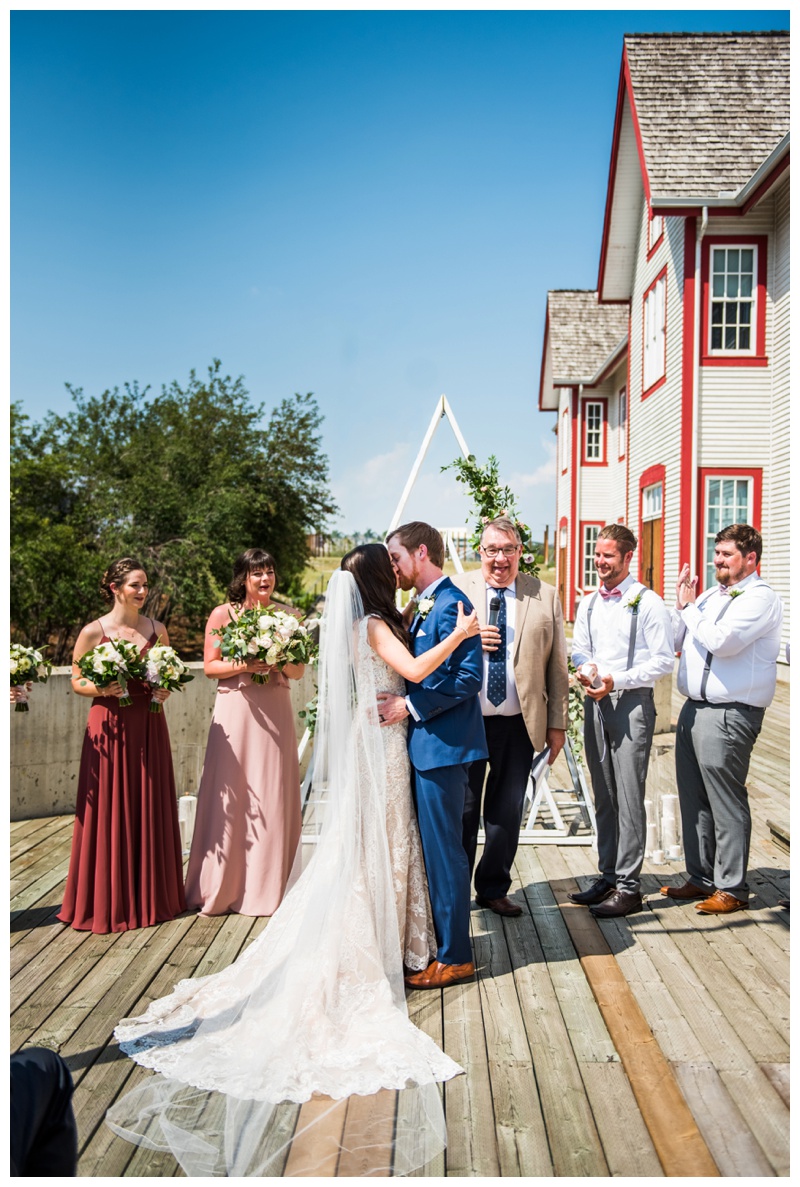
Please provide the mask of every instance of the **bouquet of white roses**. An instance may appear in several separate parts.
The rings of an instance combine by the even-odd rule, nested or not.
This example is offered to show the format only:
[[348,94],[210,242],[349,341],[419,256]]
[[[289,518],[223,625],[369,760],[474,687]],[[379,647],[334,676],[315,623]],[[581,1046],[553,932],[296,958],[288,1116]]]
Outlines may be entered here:
[[[281,670],[288,663],[308,663],[315,651],[315,645],[307,629],[294,616],[283,611],[256,607],[242,611],[224,627],[211,632],[220,636],[219,647],[223,658],[239,662],[257,659]],[[268,674],[251,673],[252,682],[263,685],[268,679]]]
[[[161,645],[157,642],[149,651],[145,658],[144,680],[154,689],[159,688],[180,692],[182,685],[195,678],[189,673],[186,665],[171,646]],[[152,699],[149,712],[156,713],[162,712],[162,703]]]
[[[10,650],[10,686],[23,688],[30,682],[46,683],[51,671],[51,664],[44,659],[41,652],[35,648],[11,643]],[[30,710],[27,701],[27,692],[23,691],[20,695],[23,699],[16,700],[15,712],[26,712]]]
[[[101,690],[116,681],[126,690],[128,679],[144,679],[144,662],[136,645],[132,642],[121,639],[115,639],[100,644],[82,656],[76,662],[82,676],[90,680]],[[126,692],[119,700],[120,707],[129,706],[133,702]]]

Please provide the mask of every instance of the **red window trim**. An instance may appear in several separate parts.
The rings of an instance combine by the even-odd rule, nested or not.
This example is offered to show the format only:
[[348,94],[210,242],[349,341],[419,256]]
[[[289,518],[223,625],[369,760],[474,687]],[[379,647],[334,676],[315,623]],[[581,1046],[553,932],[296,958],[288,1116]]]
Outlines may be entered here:
[[[626,458],[628,450],[629,407],[628,390],[628,385],[624,383],[618,392],[618,461],[622,461]],[[625,421],[625,451],[621,453],[619,451],[621,440],[622,419],[620,414],[621,410],[621,397],[623,392],[625,392],[625,408],[626,412]]]
[[[668,286],[666,278],[667,274],[667,265],[664,266],[643,293],[642,298],[642,327],[643,331],[642,338],[642,400],[647,398],[667,382],[667,348],[668,312]],[[645,304],[649,294],[663,277],[665,279],[664,302],[664,371],[662,376],[647,388],[644,387]]]
[[762,516],[763,482],[763,468],[731,468],[711,466],[698,469],[698,497],[697,501],[699,521],[698,525],[696,571],[699,576],[698,593],[704,589],[705,558],[704,553],[706,510],[706,479],[710,477],[744,477],[753,479],[753,505],[752,526],[761,532]]
[[[564,417],[567,421],[567,432],[571,432],[572,418],[570,406],[572,393],[571,388],[561,390],[566,390],[568,394],[566,406],[562,409],[559,430],[560,434],[564,429]],[[559,439],[559,466],[563,456],[566,455],[566,465],[562,467],[560,472],[562,476],[568,472],[570,459],[569,452],[566,447],[562,447],[562,443]]]
[[[761,234],[746,236],[739,235],[707,236],[701,242],[701,366],[763,367],[770,365],[766,353],[766,334],[767,254],[768,236]],[[749,245],[757,247],[756,310],[756,346],[754,355],[741,355],[733,353],[725,355],[709,354],[710,280],[710,249],[715,246],[734,246]]]
[[[640,476],[639,483],[639,502],[638,513],[639,541],[641,541],[643,532],[643,493],[645,489],[660,482],[662,486],[662,509],[661,518],[663,523],[665,518],[666,498],[666,470],[663,465],[659,464],[646,469]],[[665,581],[665,551],[662,531],[661,586],[661,590],[666,590]],[[643,560],[642,549],[638,547],[638,569],[639,581],[643,583]]]
[[[648,261],[652,258],[658,248],[662,243],[664,239],[665,227],[665,221],[663,216],[660,211],[653,211],[648,208],[647,233],[647,241],[648,245],[646,257]],[[651,230],[654,217],[662,217],[662,228],[661,233],[656,240],[651,242]]]
[[581,520],[579,524],[579,547],[580,565],[579,569],[580,587],[582,593],[595,592],[600,583],[598,575],[597,586],[585,586],[583,581],[584,575],[585,539],[585,529],[588,527],[597,527],[601,529],[605,526],[605,521]]
[[[581,421],[582,425],[581,438],[581,466],[595,468],[608,466],[607,441],[608,415],[608,397],[592,397],[583,399]],[[601,458],[597,460],[589,460],[586,455],[587,449],[587,436],[588,428],[587,407],[589,403],[602,404],[602,435]]]

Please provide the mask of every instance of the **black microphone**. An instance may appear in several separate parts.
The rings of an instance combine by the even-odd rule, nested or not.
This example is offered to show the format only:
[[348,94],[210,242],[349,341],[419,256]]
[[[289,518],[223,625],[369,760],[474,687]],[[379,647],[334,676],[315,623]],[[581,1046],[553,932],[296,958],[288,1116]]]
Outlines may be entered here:
[[500,597],[495,596],[490,600],[489,608],[488,625],[492,627],[496,626],[501,605]]

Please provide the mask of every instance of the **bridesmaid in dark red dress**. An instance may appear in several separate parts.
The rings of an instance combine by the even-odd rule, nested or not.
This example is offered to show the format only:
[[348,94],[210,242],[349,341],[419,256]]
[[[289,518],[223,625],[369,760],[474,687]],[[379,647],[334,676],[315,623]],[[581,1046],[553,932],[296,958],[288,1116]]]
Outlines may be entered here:
[[162,702],[171,694],[134,679],[127,684],[132,705],[119,707],[123,689],[117,681],[100,690],[80,673],[75,661],[103,641],[119,638],[134,642],[144,654],[157,640],[169,644],[165,626],[140,614],[148,592],[147,578],[140,563],[130,557],[115,562],[102,578],[101,589],[110,611],[81,630],[74,649],[72,687],[79,695],[93,697],[82,752],[71,857],[64,899],[58,918],[74,928],[104,934],[148,926],[171,919],[186,909],[176,794],[168,730],[164,714],[149,713],[151,698]]

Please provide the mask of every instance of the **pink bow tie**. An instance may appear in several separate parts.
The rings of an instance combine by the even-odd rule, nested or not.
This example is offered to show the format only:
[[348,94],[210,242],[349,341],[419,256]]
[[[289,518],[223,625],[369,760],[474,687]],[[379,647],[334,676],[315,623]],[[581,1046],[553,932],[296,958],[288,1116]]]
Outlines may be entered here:
[[601,585],[599,591],[600,595],[603,600],[607,600],[614,597],[621,598],[622,594],[620,588],[615,588],[611,590],[607,590],[604,586]]
[[718,591],[721,596],[729,596],[731,591],[729,587],[725,585],[719,584],[718,587]]

